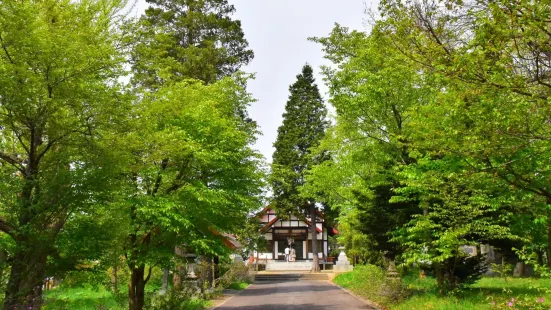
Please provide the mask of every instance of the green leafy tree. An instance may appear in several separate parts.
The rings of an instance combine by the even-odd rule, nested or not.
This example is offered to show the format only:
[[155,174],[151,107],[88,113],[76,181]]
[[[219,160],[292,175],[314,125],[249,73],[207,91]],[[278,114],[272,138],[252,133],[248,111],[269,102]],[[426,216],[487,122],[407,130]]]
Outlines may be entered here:
[[476,259],[467,259],[460,246],[485,241],[515,238],[508,229],[511,212],[506,212],[512,198],[503,187],[503,182],[496,182],[489,175],[471,174],[469,166],[462,157],[437,144],[430,144],[433,148],[426,147],[433,137],[425,136],[425,114],[431,112],[424,108],[439,98],[444,82],[429,74],[425,74],[420,65],[409,61],[408,57],[395,47],[384,23],[376,23],[370,34],[349,31],[337,25],[329,38],[314,39],[323,44],[328,59],[332,60],[338,69],[326,68],[325,72],[337,114],[335,127],[331,129],[320,149],[329,151],[332,160],[316,166],[308,177],[309,192],[319,192],[335,206],[340,206],[342,219],[349,225],[359,225],[349,230],[350,233],[361,232],[368,237],[372,248],[385,253],[391,258],[401,254],[401,261],[408,263],[430,263],[438,275],[439,283],[443,289],[454,288],[462,281],[470,282],[483,270]]
[[283,123],[278,129],[278,137],[274,144],[275,150],[273,156],[271,182],[273,191],[273,206],[282,215],[289,214],[308,215],[311,220],[311,226],[313,262],[312,272],[319,272],[316,223],[317,211],[316,200],[312,197],[301,197],[299,190],[305,183],[305,175],[314,165],[319,163],[324,159],[324,155],[312,154],[311,150],[318,146],[325,133],[328,123],[326,119],[326,109],[313,76],[313,70],[309,65],[305,65],[294,83],[289,87],[290,95],[283,116]]
[[119,12],[124,6],[123,1],[51,1],[2,1],[0,8],[0,143],[0,230],[12,238],[14,246],[11,258],[11,270],[5,296],[4,309],[40,309],[42,301],[42,286],[49,256],[55,251],[54,244],[65,224],[72,216],[109,199],[107,194],[116,186],[116,179],[111,177],[117,170],[117,160],[112,156],[113,126],[125,117],[129,106],[127,98],[121,91],[118,81],[124,59],[116,48],[121,38],[117,25],[120,20]]
[[125,250],[126,261],[131,273],[129,288],[129,309],[140,310],[144,307],[145,287],[151,276],[153,266],[167,266],[174,256],[174,249],[183,245],[195,254],[211,255],[227,253],[221,234],[236,231],[246,223],[248,213],[258,207],[262,182],[261,156],[250,148],[257,132],[254,123],[249,123],[241,117],[252,99],[243,88],[244,82],[238,79],[227,78],[207,86],[197,81],[187,81],[166,85],[148,95],[136,107],[133,128],[127,135],[121,138],[126,142],[129,161],[126,193],[120,197],[130,221]]
[[[429,93],[413,68],[403,61],[403,57],[393,48],[388,39],[376,27],[370,35],[355,31],[349,32],[347,28],[336,25],[329,37],[312,39],[322,44],[327,58],[335,64],[337,69],[326,67],[324,71],[331,95],[330,103],[336,108],[335,126],[330,129],[319,150],[328,152],[332,159],[314,167],[308,176],[307,191],[328,202],[340,211],[340,220],[349,227],[343,233],[355,234],[359,232],[368,238],[372,257],[385,253],[391,260],[402,251],[399,244],[392,241],[392,231],[406,224],[413,214],[419,214],[418,202],[414,199],[408,201],[390,202],[396,190],[405,186],[397,174],[400,168],[416,162],[409,154],[410,146],[410,112]],[[343,236],[343,240],[352,240],[354,236]],[[364,249],[349,249],[363,253]]]
[[235,12],[235,7],[224,0],[147,0],[150,6],[140,20],[136,39],[137,43],[133,50],[132,57],[134,76],[133,80],[135,84],[149,88],[155,88],[167,81],[180,81],[187,78],[194,78],[210,83],[235,73],[244,65],[248,64],[253,59],[253,52],[248,47],[248,43],[241,28],[240,21],[231,19],[231,15]]
[[410,2],[393,0],[381,2],[381,10],[387,32],[393,39],[394,44],[407,58],[409,63],[419,65],[424,74],[442,82],[440,94],[417,111],[419,118],[416,130],[420,147],[435,153],[445,150],[463,158],[463,163],[469,164],[471,173],[484,173],[500,179],[514,190],[518,189],[527,196],[533,195],[538,196],[529,213],[533,222],[547,221],[547,262],[551,267],[551,227],[550,150],[549,96],[551,92],[549,54],[551,43],[547,21],[551,8],[548,3],[525,1],[416,1]]

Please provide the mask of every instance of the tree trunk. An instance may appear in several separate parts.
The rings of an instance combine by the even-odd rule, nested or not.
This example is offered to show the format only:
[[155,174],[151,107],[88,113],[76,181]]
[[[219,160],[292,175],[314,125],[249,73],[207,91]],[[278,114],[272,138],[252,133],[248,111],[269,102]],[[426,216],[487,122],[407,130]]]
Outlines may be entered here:
[[204,281],[206,281],[206,288],[210,288],[213,286],[214,280],[214,279],[213,258],[209,256],[204,259],[204,270],[205,274]]
[[47,253],[45,248],[37,242],[25,242],[20,239],[17,243],[12,265],[10,276],[6,290],[4,305],[4,310],[37,310],[41,308],[42,304],[42,289],[46,272]]
[[[548,240],[547,257],[547,264],[551,269],[551,219],[549,219],[548,230]],[[550,218],[551,216],[551,215],[549,216]]]
[[311,228],[312,242],[312,248],[313,260],[311,272],[315,273],[320,272],[319,266],[318,249],[317,239],[316,220],[317,216],[316,215],[316,209],[315,204],[311,203],[309,207],[310,211]]
[[444,275],[442,270],[442,266],[438,263],[435,263],[434,266],[434,271],[439,289],[440,289],[440,293],[443,293],[444,291]]
[[3,283],[4,281],[4,275],[5,269],[7,266],[8,252],[5,250],[0,250],[0,283]]
[[220,264],[219,260],[219,256],[215,256],[214,258],[213,265],[214,280],[220,278],[220,271],[219,264]]
[[145,272],[145,268],[144,264],[139,266],[131,270],[131,276],[129,286],[129,310],[142,310],[144,306],[145,290],[145,286],[148,279],[144,279]]

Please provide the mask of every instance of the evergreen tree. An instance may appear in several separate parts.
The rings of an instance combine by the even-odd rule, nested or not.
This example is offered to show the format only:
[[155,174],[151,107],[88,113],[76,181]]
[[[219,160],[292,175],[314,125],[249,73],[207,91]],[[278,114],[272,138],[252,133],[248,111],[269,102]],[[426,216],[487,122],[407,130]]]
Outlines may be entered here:
[[302,73],[297,76],[297,81],[289,87],[290,94],[283,117],[283,125],[279,127],[277,140],[274,144],[275,150],[273,157],[271,182],[273,190],[273,206],[281,214],[309,215],[311,222],[313,265],[312,272],[319,271],[316,223],[317,208],[315,199],[302,197],[299,192],[300,187],[304,185],[305,175],[310,168],[320,162],[323,156],[312,156],[311,149],[318,146],[324,136],[327,125],[326,114],[327,112],[313,76],[313,70],[308,64],[302,68]]
[[230,19],[235,10],[234,6],[228,4],[226,0],[147,0],[150,6],[140,20],[135,46],[132,55],[134,74],[134,84],[154,89],[167,80],[178,81],[189,78],[199,79],[207,83],[211,83],[236,72],[244,65],[248,64],[253,59],[253,51],[248,48],[248,43],[241,28],[241,21]]

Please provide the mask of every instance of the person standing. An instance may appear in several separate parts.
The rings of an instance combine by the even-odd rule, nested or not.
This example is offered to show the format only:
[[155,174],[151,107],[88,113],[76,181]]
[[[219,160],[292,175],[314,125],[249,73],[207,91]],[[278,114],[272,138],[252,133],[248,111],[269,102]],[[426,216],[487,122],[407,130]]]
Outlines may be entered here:
[[289,257],[290,251],[289,247],[286,247],[285,250],[285,257],[287,262],[289,262]]

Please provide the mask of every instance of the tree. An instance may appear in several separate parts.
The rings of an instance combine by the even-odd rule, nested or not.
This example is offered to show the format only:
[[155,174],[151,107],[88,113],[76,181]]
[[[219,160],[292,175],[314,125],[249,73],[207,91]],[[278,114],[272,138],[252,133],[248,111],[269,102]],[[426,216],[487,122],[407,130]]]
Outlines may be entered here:
[[[452,290],[461,280],[474,279],[480,270],[476,260],[465,259],[466,255],[459,248],[464,245],[477,242],[513,238],[509,230],[508,213],[504,212],[510,205],[511,197],[500,182],[492,182],[490,176],[472,175],[464,158],[436,144],[431,148],[424,147],[435,139],[425,135],[426,116],[430,111],[424,108],[441,96],[442,81],[423,71],[419,64],[409,62],[407,56],[393,46],[392,39],[383,23],[376,23],[370,34],[351,32],[337,25],[329,37],[315,40],[323,44],[328,59],[332,60],[338,69],[325,69],[333,104],[337,113],[336,123],[319,148],[331,155],[331,160],[316,166],[308,176],[308,192],[318,192],[341,210],[341,220],[347,224],[346,233],[361,233],[369,238],[369,246],[393,259],[397,257],[404,263],[432,263],[442,289],[449,283]],[[351,236],[343,236],[350,245]],[[435,119],[434,127],[443,119]]]
[[[376,26],[370,35],[336,25],[329,37],[312,39],[322,44],[327,58],[335,64],[335,69],[326,67],[323,71],[331,94],[330,103],[335,107],[336,113],[335,125],[329,130],[319,149],[328,154],[331,159],[315,166],[307,176],[306,192],[317,195],[318,199],[326,201],[339,211],[339,221],[347,224],[346,233],[367,235],[372,256],[384,254],[391,260],[402,253],[403,247],[393,241],[392,231],[406,224],[413,214],[421,213],[416,200],[392,202],[392,197],[396,195],[396,190],[405,186],[397,172],[401,167],[415,163],[415,159],[410,156],[411,132],[409,113],[430,93],[413,67],[409,66],[398,52],[393,49],[387,37]],[[351,240],[354,236],[344,236],[340,239]],[[363,250],[349,249],[358,252]]]
[[299,192],[299,188],[305,184],[305,175],[314,165],[320,163],[323,159],[323,155],[312,154],[311,150],[318,146],[324,135],[328,123],[326,119],[327,112],[313,76],[313,69],[308,65],[304,65],[301,74],[297,75],[297,81],[289,87],[290,95],[283,116],[283,123],[278,129],[278,137],[274,144],[275,150],[273,156],[271,182],[273,191],[273,205],[276,210],[283,215],[291,213],[309,216],[311,222],[310,229],[312,237],[313,272],[318,272],[319,268],[316,223],[318,216],[315,198],[307,197],[302,197]]
[[115,160],[110,152],[113,133],[113,125],[125,117],[128,103],[117,81],[122,72],[123,59],[117,48],[121,37],[116,25],[120,20],[119,12],[124,6],[123,1],[82,1],[2,1],[0,12],[0,180],[1,187],[0,204],[0,230],[12,238],[15,247],[11,258],[11,271],[4,302],[4,309],[40,309],[42,299],[42,288],[48,257],[52,253],[55,240],[69,218],[76,212],[86,212],[86,209],[105,200],[105,194],[117,185],[109,175],[116,173]]
[[[256,125],[247,115],[245,107],[250,99],[244,88],[247,79],[241,77],[237,72],[253,58],[253,52],[249,49],[239,21],[230,18],[236,9],[225,0],[179,0],[175,1],[159,0],[146,1],[151,5],[137,23],[131,58],[133,73],[132,82],[138,91],[154,102],[157,96],[165,96],[167,93],[183,87],[199,88],[195,83],[185,83],[189,79],[196,79],[208,84],[213,84],[234,74],[234,85],[229,87],[227,81],[217,86],[226,85],[229,93],[222,95],[222,89],[217,87],[215,92],[224,98],[220,105],[232,106],[234,115],[242,119],[234,130],[252,137],[256,132]],[[146,248],[150,245],[152,252],[163,253],[163,259],[149,260],[154,264],[162,263],[166,269],[169,264],[169,259],[175,251],[180,252],[182,244],[199,254],[223,253],[223,247],[219,247],[220,236],[213,234],[213,227],[197,220],[194,226],[185,232],[173,232],[163,236],[155,234],[157,238],[170,240],[166,242],[159,242],[159,246],[151,243],[141,246]],[[167,177],[160,176],[174,161],[181,161],[181,170],[176,177],[182,180],[189,179],[209,187],[221,181],[221,166],[212,163],[198,162],[194,147],[189,150],[180,150],[181,154],[172,153],[178,158],[166,158],[142,161],[150,170],[159,172],[159,187],[167,181]],[[257,153],[247,153],[248,148],[243,145],[241,149],[233,149],[237,157],[241,156],[242,164],[258,168]],[[135,300],[130,300],[138,309],[143,303],[143,288],[145,284],[144,275],[138,275],[133,285]],[[179,188],[188,186],[184,184],[175,184],[166,192],[158,194],[156,189],[147,195],[175,195]],[[243,185],[251,176],[242,171],[243,177],[236,176],[235,185]],[[229,120],[231,115],[224,115],[216,119],[204,118],[215,123],[202,126],[214,126],[220,119]],[[205,95],[204,97],[194,97],[201,107],[202,100],[219,100]],[[203,141],[214,154],[221,151],[207,141]],[[189,221],[202,212],[192,212],[185,217]],[[256,192],[255,185],[249,184],[252,197]],[[193,132],[193,128],[186,128],[193,135],[205,134],[200,132]],[[234,219],[237,226],[245,222],[241,219]],[[135,260],[142,260],[142,255],[137,252]],[[186,144],[184,137],[174,142]],[[144,219],[132,217],[132,221],[142,221]],[[167,248],[166,243],[175,246],[172,250]],[[137,152],[143,156],[149,157],[147,153]],[[180,103],[173,98],[175,106]],[[138,187],[134,180],[134,190]],[[129,243],[135,244],[139,238]],[[184,106],[191,112],[190,106]],[[236,172],[241,171],[235,166]],[[224,229],[220,232],[233,230]],[[158,151],[166,146],[162,145]]]
[[425,119],[417,124],[418,141],[424,143],[422,147],[435,153],[439,150],[446,150],[463,157],[473,173],[484,173],[499,178],[513,188],[522,191],[526,195],[538,195],[546,204],[533,203],[533,221],[547,220],[548,263],[551,267],[551,191],[549,117],[550,74],[551,70],[549,52],[551,41],[547,23],[551,8],[549,4],[526,1],[511,2],[507,1],[383,1],[381,6],[386,31],[393,39],[393,43],[407,58],[409,63],[418,65],[425,74],[442,82],[441,93],[417,111]]
[[220,234],[237,231],[246,221],[248,213],[258,207],[262,183],[261,156],[250,148],[257,134],[255,123],[249,123],[241,117],[252,100],[243,88],[244,82],[235,76],[207,85],[197,81],[187,81],[166,85],[151,94],[146,95],[134,111],[138,117],[133,118],[132,130],[122,137],[127,145],[128,168],[126,189],[120,200],[128,214],[130,222],[125,249],[125,256],[131,275],[129,286],[129,309],[140,310],[144,307],[145,286],[150,278],[152,268],[159,265],[167,266],[174,257],[174,248],[184,245],[188,251],[202,255],[218,255],[228,253]]
[[132,57],[134,76],[133,80],[135,84],[148,88],[156,88],[167,80],[180,81],[187,78],[193,78],[210,83],[235,73],[244,65],[248,64],[253,59],[253,52],[248,47],[248,43],[241,28],[240,21],[231,19],[231,15],[235,12],[234,6],[228,4],[226,0],[147,0],[150,6],[140,20],[136,41],[138,43],[133,50]]

